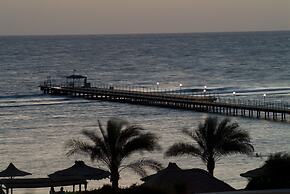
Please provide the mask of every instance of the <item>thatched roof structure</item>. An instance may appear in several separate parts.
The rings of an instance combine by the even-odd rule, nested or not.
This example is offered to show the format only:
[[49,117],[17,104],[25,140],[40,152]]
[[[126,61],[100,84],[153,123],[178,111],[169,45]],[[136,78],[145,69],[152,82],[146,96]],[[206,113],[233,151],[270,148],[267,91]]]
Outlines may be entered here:
[[248,171],[244,173],[241,173],[240,176],[247,178],[254,178],[259,177],[266,176],[270,173],[267,173],[267,169],[265,167],[262,167],[258,168]]
[[66,177],[75,178],[79,178],[87,180],[99,180],[104,178],[108,178],[110,175],[111,174],[107,171],[97,168],[91,167],[87,165],[82,161],[75,161],[75,164],[72,166],[68,168],[63,170],[57,171],[49,175],[47,175],[51,178]]
[[10,163],[6,169],[0,172],[0,177],[19,177],[29,175],[31,175],[31,173],[20,170],[19,169],[15,167],[13,163]]
[[212,176],[204,170],[200,169],[188,169],[184,170],[180,168],[174,163],[169,163],[168,167],[164,169],[157,172],[157,173],[141,179],[145,182],[143,186],[162,190],[171,194],[191,194],[195,193],[214,192],[232,191],[235,190],[234,188],[220,180]]
[[289,179],[290,175],[290,156],[288,153],[284,153],[283,152],[279,153],[271,154],[262,166],[258,168],[248,171],[239,175],[243,176],[242,177],[250,178],[265,177],[284,177],[287,179]]

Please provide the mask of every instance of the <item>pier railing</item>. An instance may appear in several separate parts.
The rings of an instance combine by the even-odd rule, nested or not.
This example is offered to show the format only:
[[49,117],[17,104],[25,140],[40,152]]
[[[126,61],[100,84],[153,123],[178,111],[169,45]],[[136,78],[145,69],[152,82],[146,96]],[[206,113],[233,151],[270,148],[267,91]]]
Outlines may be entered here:
[[199,111],[238,116],[244,116],[262,118],[261,113],[263,114],[265,119],[273,118],[275,121],[279,117],[282,121],[286,120],[286,115],[290,115],[290,108],[288,102],[276,101],[266,101],[265,98],[261,99],[249,99],[245,97],[241,98],[237,96],[224,96],[208,91],[207,92],[187,89],[161,89],[157,87],[153,88],[140,87],[132,86],[100,85],[89,87],[72,87],[65,84],[61,84],[44,83],[40,87],[44,93],[55,95],[62,95],[86,98],[89,99],[95,99],[130,103],[165,107],[189,109]]
[[244,106],[260,108],[269,109],[290,110],[289,108],[289,104],[288,102],[278,101],[274,101],[272,102],[266,101],[263,99],[237,99],[234,97],[231,98],[227,97],[223,97],[219,96],[216,101],[225,104],[227,104],[239,106]]

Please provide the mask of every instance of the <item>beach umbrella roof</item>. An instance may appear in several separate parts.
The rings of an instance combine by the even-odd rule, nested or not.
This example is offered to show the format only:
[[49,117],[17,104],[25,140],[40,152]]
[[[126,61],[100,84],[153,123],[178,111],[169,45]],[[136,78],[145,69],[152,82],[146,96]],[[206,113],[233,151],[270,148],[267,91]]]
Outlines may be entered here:
[[146,182],[152,179],[154,180],[155,179],[159,179],[159,177],[160,177],[173,174],[178,174],[182,172],[182,169],[178,167],[176,163],[169,163],[168,167],[164,169],[159,171],[155,174],[150,175],[146,177],[141,178],[142,181]]
[[57,171],[49,175],[47,175],[51,178],[67,177],[74,178],[82,178],[88,180],[99,180],[104,178],[108,178],[110,175],[111,174],[107,171],[97,168],[91,167],[87,165],[82,161],[75,161],[75,164],[72,166],[68,168],[63,170]]
[[270,174],[268,172],[267,174],[267,169],[265,167],[261,167],[259,168],[258,168],[248,171],[244,173],[240,174],[240,176],[247,178],[253,178],[257,177],[266,176]]
[[31,173],[20,170],[19,169],[15,167],[13,163],[10,163],[6,169],[1,172],[0,173],[0,177],[13,177],[22,176],[31,175]]
[[169,163],[168,167],[164,169],[159,171],[155,174],[146,177],[141,179],[145,182],[142,186],[158,189],[172,193],[178,193],[183,192],[181,193],[187,194],[207,192],[214,192],[231,191],[235,190],[231,186],[216,178],[210,175],[207,171],[200,169],[182,169],[178,167],[175,163]]

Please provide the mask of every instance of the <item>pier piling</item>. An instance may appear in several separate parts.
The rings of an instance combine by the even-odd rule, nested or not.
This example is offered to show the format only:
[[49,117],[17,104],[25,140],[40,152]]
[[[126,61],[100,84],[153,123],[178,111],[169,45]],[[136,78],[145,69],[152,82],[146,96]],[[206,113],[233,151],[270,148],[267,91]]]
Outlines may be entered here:
[[276,105],[272,103],[270,104],[264,101],[235,99],[224,99],[220,97],[202,94],[187,94],[172,91],[168,94],[167,90],[161,90],[159,87],[156,91],[145,89],[144,87],[140,89],[132,87],[123,87],[123,88],[111,86],[97,87],[82,87],[55,85],[45,83],[39,87],[44,94],[52,95],[67,96],[96,100],[112,101],[116,102],[137,104],[144,105],[174,108],[191,110],[218,114],[222,114],[230,116],[238,116],[261,119],[271,119],[275,120],[286,121],[290,111],[288,104],[283,104],[282,103]]

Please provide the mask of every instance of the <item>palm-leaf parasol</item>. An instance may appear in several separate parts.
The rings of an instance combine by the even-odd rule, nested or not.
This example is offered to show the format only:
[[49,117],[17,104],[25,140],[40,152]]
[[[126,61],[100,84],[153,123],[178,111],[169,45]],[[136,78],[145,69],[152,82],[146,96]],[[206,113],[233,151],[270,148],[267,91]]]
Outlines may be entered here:
[[79,178],[89,180],[99,180],[104,178],[108,178],[110,175],[111,174],[107,171],[97,168],[91,167],[87,165],[82,161],[75,161],[75,164],[72,166],[68,168],[63,170],[57,171],[49,175],[47,175],[51,178],[65,177],[72,178]]
[[19,177],[29,175],[31,175],[31,173],[20,170],[19,169],[15,167],[13,163],[10,163],[6,169],[1,172],[0,173],[0,177],[8,177],[12,178],[15,177]]

